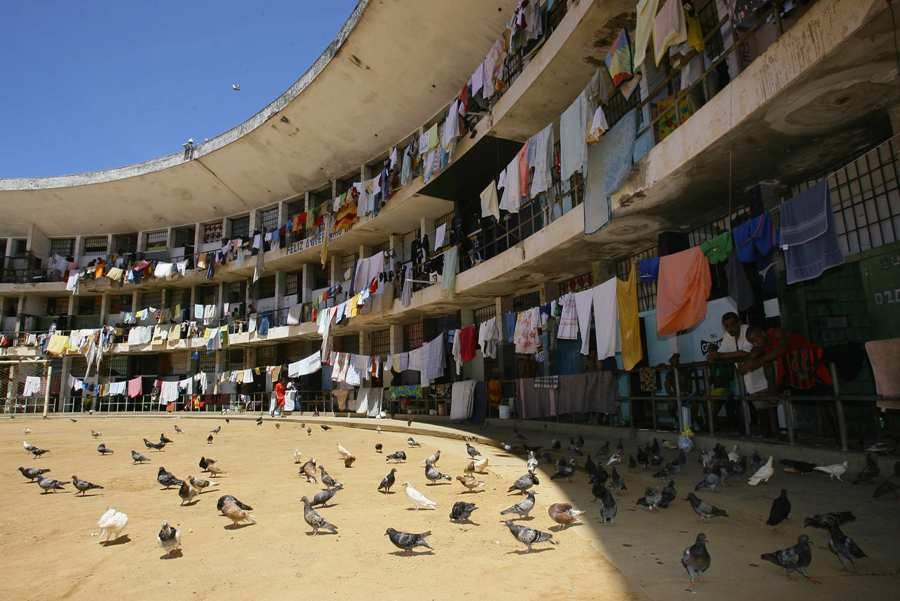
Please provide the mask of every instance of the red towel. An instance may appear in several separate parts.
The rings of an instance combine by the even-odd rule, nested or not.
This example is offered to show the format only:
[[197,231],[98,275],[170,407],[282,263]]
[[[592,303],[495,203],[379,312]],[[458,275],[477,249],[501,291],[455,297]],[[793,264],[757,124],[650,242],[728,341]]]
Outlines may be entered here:
[[694,247],[684,251],[660,257],[657,299],[657,330],[660,335],[673,335],[680,331],[688,330],[702,322],[706,315],[708,298],[711,290],[711,278],[708,261],[699,247]]
[[461,329],[458,334],[460,337],[460,352],[462,360],[465,362],[471,361],[475,357],[476,349],[476,343],[477,333],[474,325],[470,325]]

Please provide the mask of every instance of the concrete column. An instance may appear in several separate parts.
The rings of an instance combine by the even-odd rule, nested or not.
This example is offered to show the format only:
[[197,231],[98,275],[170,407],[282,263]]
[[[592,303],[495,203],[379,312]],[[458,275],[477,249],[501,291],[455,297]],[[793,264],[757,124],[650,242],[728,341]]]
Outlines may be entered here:
[[359,339],[359,354],[366,355],[371,354],[371,337],[370,332],[365,331],[361,331],[358,333]]
[[249,347],[244,350],[244,363],[243,368],[246,369],[251,368],[256,366],[256,348]]
[[173,234],[173,227],[166,227],[166,245],[167,249],[171,249],[174,243]]
[[217,314],[221,317],[223,317],[224,297],[224,282],[220,282],[218,287],[217,296]]
[[69,398],[71,394],[71,389],[68,384],[68,380],[71,373],[72,356],[64,356],[61,362],[61,366],[59,378],[60,388],[59,398],[60,402],[59,410],[61,410],[65,403]]
[[308,212],[311,208],[311,193],[307,190],[304,195],[304,211]]
[[507,366],[512,364],[511,358],[506,355],[513,352],[512,347],[505,342],[505,335],[503,323],[503,317],[504,313],[512,310],[514,296],[510,296],[495,297],[495,311],[501,338],[501,343],[497,345],[497,364],[499,368],[501,378],[505,378],[512,377],[513,373],[508,373]]
[[84,253],[84,237],[79,235],[75,237],[74,250],[74,259],[77,264]]
[[215,370],[214,385],[213,390],[214,394],[218,394],[218,386],[219,374],[221,374],[224,369],[224,355],[225,351],[219,350],[215,350]]
[[[278,220],[277,222],[279,227],[286,224],[288,211],[287,204],[288,206],[288,202],[284,200],[278,202]],[[285,242],[282,240],[282,246],[286,246]]]
[[[17,317],[15,329],[15,333],[18,334],[22,329],[22,323],[25,305],[25,294],[20,294],[18,299],[17,306]],[[71,302],[71,298],[75,298],[70,296],[70,304]]]
[[393,324],[389,326],[390,342],[390,351],[392,354],[403,352],[403,326],[399,324]]
[[144,252],[146,248],[146,236],[144,231],[138,231],[137,237],[136,252]]
[[105,323],[109,310],[110,298],[108,293],[103,293],[101,297],[100,318],[100,323],[101,327],[105,325]]
[[305,303],[312,301],[313,267],[311,264],[305,263],[302,266],[300,287],[300,302]]
[[339,274],[339,266],[337,260],[339,258],[333,255],[330,257],[329,268],[329,286],[334,286],[338,280]]
[[286,274],[282,271],[275,272],[275,307],[276,311],[280,309],[284,306],[283,298],[286,286]]
[[197,302],[197,287],[193,285],[190,289],[190,297],[189,301],[190,305],[188,309],[189,315],[190,316],[189,321],[194,319],[194,306]]
[[[197,223],[195,225],[194,248],[194,253],[199,252],[200,247],[203,242],[203,224]],[[196,266],[196,262],[194,262],[194,266]]]
[[139,292],[136,291],[132,293],[132,299],[131,312],[136,313],[139,309]]

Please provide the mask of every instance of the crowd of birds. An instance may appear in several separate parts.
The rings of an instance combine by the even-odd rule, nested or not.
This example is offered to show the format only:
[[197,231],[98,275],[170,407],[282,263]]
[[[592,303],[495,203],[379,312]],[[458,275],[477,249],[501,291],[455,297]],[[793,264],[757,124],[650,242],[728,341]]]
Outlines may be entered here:
[[[515,444],[499,443],[503,452],[524,459],[524,472],[505,491],[518,497],[515,503],[497,511],[510,534],[530,552],[536,543],[557,544],[554,535],[579,522],[585,511],[565,502],[550,503],[545,510],[555,525],[546,531],[524,525],[536,507],[542,476],[537,475],[540,464],[552,465],[550,480],[574,481],[582,470],[587,477],[600,524],[613,524],[628,486],[621,472],[651,473],[660,485],[646,487],[635,505],[651,513],[666,510],[679,500],[677,479],[684,474],[690,452],[666,441],[662,446],[656,438],[627,454],[621,439],[613,450],[608,440],[593,454],[586,449],[584,437],[570,438],[566,449],[559,440],[552,440],[548,447],[528,444],[528,438],[514,427]],[[710,502],[707,493],[715,494],[726,486],[766,484],[776,473],[773,456],[765,460],[755,451],[749,456],[740,454],[736,444],[730,451],[718,443],[712,448],[695,452],[703,474],[681,500],[686,501],[701,521],[729,518],[728,510]],[[441,450],[435,450],[423,460],[424,492],[407,479],[400,485],[413,509],[436,510],[439,504],[426,493],[428,487],[456,482],[461,486],[459,496],[485,491],[486,483],[480,476],[488,474],[489,458],[471,443],[477,439],[470,438],[464,443],[468,461],[459,475],[446,474],[439,466]],[[307,458],[296,448],[291,456],[301,478],[322,490],[301,497],[304,519],[312,535],[338,532],[338,527],[323,515],[344,486],[314,457]],[[845,510],[818,514],[805,518],[803,526],[828,531],[828,546],[844,569],[855,569],[855,562],[866,557],[859,545],[841,529],[857,517]],[[226,471],[214,458],[201,456],[198,465],[201,475],[180,478],[160,465],[156,478],[163,490],[176,489],[182,505],[192,505],[198,496],[219,486],[217,478]],[[808,571],[813,559],[810,536],[801,533],[793,546],[761,554],[759,558],[814,582]],[[865,466],[851,481],[858,485],[876,484],[873,497],[898,496],[895,480],[900,477],[900,462],[895,463],[894,473],[883,477],[874,455],[867,453]],[[375,490],[389,496],[398,479],[398,466],[407,471],[407,451],[421,453],[422,445],[411,436],[406,439],[407,448],[386,453],[382,442],[375,443],[375,453],[384,457],[389,470]],[[706,533],[700,532],[680,556],[692,591],[697,580],[710,569],[711,559]],[[251,506],[231,495],[221,495],[216,505],[218,511],[232,522],[231,528],[257,523]],[[787,458],[779,460],[784,471],[801,475],[821,472],[841,482],[848,471],[848,462],[824,466]],[[408,532],[388,527],[384,534],[405,555],[419,548],[434,551],[429,541],[432,531]],[[107,544],[121,536],[128,522],[128,515],[110,506],[98,520],[100,543]],[[40,488],[42,495],[65,489],[69,482],[53,478],[45,467],[18,467],[21,474]],[[182,530],[163,520],[156,538],[166,557],[182,553]],[[783,488],[772,502],[766,524],[774,529],[791,517],[791,502],[787,490]],[[467,500],[458,500],[450,507],[449,521],[479,526],[470,519],[479,506]],[[160,453],[174,441],[161,432],[158,442],[143,438],[145,453]],[[105,487],[73,475],[71,484],[82,496]],[[352,468],[357,456],[336,440],[336,455],[345,468]],[[24,450],[37,461],[50,451],[23,441]],[[133,465],[151,461],[144,453],[130,450]],[[99,442],[96,451],[104,457],[115,453],[105,442]],[[208,445],[222,430],[222,424],[208,432]],[[300,423],[301,430],[311,437],[312,427]],[[102,432],[91,430],[93,439],[102,439]],[[181,426],[174,424],[176,434],[183,434]],[[332,428],[322,423],[321,431],[329,432]],[[261,415],[255,424],[264,424]]]

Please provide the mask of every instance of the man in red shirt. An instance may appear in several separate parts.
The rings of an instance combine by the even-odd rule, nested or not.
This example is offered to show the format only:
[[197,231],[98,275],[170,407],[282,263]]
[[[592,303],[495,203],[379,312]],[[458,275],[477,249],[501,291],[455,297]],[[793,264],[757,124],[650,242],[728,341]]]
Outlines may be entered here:
[[285,403],[285,393],[286,389],[283,378],[279,378],[279,380],[275,383],[274,387],[275,405],[270,412],[270,414],[273,418],[276,415],[280,416],[283,411]]
[[754,345],[749,358],[738,367],[742,374],[774,362],[775,372],[775,390],[781,391],[786,388],[803,391],[810,391],[817,387],[832,387],[831,373],[825,361],[824,349],[801,335],[787,332],[780,328],[771,328],[765,331],[757,327],[750,327],[747,332],[747,339]]

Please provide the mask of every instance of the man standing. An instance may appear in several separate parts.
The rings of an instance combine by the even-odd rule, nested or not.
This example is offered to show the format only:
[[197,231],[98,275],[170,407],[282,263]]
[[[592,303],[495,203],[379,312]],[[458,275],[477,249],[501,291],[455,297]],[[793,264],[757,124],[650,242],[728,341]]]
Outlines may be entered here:
[[272,402],[270,406],[270,415],[273,417],[282,415],[283,410],[285,403],[285,392],[286,390],[283,378],[279,378],[275,384]]
[[[746,335],[750,329],[748,325],[742,323],[739,316],[733,312],[729,312],[722,315],[723,335],[722,341],[717,351],[710,352],[707,356],[708,360],[714,362],[722,362],[743,363],[749,358],[754,348],[753,344]],[[752,370],[742,371],[744,386],[747,396],[761,393],[768,390],[768,382],[764,370],[761,366]]]

